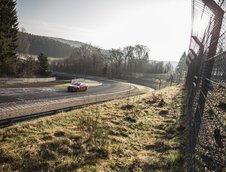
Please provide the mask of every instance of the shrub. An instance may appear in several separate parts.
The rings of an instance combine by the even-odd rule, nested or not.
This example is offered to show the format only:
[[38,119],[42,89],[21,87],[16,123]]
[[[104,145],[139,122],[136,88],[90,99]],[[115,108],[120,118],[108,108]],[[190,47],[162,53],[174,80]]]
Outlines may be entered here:
[[84,115],[79,118],[79,127],[82,132],[85,136],[88,136],[86,140],[84,141],[99,149],[104,147],[105,149],[108,145],[108,143],[109,137],[108,139],[109,131],[109,127],[100,122],[99,116],[100,116],[99,114],[95,114],[94,116],[91,114],[87,114],[89,115]]

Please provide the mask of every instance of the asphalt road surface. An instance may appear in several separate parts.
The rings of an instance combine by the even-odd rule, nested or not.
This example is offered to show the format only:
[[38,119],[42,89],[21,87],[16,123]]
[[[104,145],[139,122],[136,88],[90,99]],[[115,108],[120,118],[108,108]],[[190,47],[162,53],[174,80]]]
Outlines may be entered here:
[[13,104],[19,105],[28,102],[38,101],[42,100],[46,101],[51,100],[55,100],[68,98],[85,96],[90,95],[96,95],[105,93],[111,93],[129,90],[132,86],[129,84],[115,81],[107,80],[102,80],[102,85],[99,86],[89,87],[87,91],[85,92],[69,92],[64,88],[38,87],[40,88],[0,88],[0,108],[2,107],[9,106]]

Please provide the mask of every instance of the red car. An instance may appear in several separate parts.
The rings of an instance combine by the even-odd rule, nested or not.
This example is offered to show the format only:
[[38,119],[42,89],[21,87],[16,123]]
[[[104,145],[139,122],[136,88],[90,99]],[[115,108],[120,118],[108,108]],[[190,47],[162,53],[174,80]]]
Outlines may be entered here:
[[71,92],[86,91],[88,87],[82,83],[78,82],[74,83],[73,83],[67,87],[67,91],[70,92]]

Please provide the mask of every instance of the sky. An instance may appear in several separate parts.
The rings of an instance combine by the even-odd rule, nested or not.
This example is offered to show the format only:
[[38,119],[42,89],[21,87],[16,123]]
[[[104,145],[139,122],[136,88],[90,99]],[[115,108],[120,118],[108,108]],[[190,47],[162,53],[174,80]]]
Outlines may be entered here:
[[90,43],[95,46],[106,49],[119,48],[130,45],[140,44],[148,46],[150,50],[149,56],[150,60],[178,61],[185,50],[187,52],[189,45],[191,30],[191,0],[17,0],[17,8],[19,24],[19,28],[24,27],[26,32],[39,35],[56,37],[80,41],[86,43]]

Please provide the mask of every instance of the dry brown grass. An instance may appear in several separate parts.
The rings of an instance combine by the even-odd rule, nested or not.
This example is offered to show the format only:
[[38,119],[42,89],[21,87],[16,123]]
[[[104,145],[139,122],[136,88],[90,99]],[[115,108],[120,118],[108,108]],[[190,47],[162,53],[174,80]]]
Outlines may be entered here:
[[[76,110],[66,113],[61,113],[54,116],[41,118],[33,121],[25,122],[0,130],[0,132],[5,137],[0,142],[0,171],[78,171],[163,171],[182,171],[183,164],[184,134],[185,130],[184,121],[180,120],[181,114],[181,109],[182,94],[180,85],[163,89],[154,93],[149,93],[143,96],[138,96],[127,99],[117,100]],[[163,105],[159,106],[160,101],[164,101]]]

